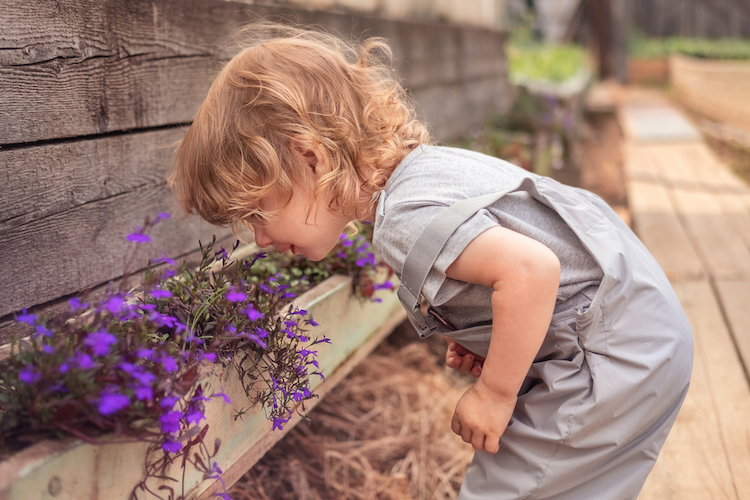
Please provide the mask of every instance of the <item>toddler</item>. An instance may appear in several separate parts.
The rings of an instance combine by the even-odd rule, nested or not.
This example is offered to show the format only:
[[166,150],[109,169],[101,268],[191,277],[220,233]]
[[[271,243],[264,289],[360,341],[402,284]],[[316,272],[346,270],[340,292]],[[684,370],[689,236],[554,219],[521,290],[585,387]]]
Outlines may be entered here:
[[[538,499],[635,499],[676,417],[689,385],[692,360],[691,329],[664,273],[639,240],[602,200],[590,193],[533,174],[504,161],[469,151],[433,145],[428,129],[419,120],[387,60],[390,54],[387,44],[378,38],[351,45],[325,33],[290,27],[259,25],[249,28],[257,36],[221,70],[178,149],[170,184],[186,212],[194,211],[212,224],[250,227],[258,244],[320,260],[331,250],[350,221],[360,220],[374,223],[374,247],[400,278],[399,296],[421,337],[438,331],[449,338],[446,364],[477,379],[458,402],[450,427],[477,451],[458,496],[461,500]],[[427,315],[419,308],[424,300],[430,304]]]

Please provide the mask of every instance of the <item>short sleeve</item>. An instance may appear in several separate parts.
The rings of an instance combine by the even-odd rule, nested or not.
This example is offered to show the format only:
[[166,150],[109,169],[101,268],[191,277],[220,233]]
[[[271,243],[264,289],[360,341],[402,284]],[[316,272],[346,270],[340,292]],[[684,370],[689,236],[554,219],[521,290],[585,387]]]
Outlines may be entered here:
[[[393,268],[397,275],[401,276],[406,256],[416,242],[423,230],[434,217],[439,217],[441,212],[447,209],[446,205],[424,202],[419,203],[409,202],[388,207],[385,215],[375,231],[374,244],[381,257]],[[441,305],[463,291],[470,284],[445,277],[447,269],[463,251],[473,239],[488,229],[499,225],[497,220],[489,211],[482,209],[457,228],[444,245],[428,275],[422,290],[423,295],[433,306]]]

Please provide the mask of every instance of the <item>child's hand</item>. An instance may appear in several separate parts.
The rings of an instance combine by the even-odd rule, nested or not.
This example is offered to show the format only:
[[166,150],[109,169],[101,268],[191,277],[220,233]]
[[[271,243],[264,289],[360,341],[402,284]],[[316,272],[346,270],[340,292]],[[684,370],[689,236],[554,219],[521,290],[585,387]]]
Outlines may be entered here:
[[508,398],[491,391],[480,378],[460,399],[456,407],[451,424],[452,431],[459,435],[464,442],[470,443],[475,450],[496,453],[499,449],[499,439],[504,432],[512,416],[516,403],[516,397]]
[[484,357],[477,355],[449,338],[446,338],[448,343],[448,348],[446,354],[446,365],[462,373],[469,373],[472,377],[477,378],[481,375],[482,369],[485,359]]

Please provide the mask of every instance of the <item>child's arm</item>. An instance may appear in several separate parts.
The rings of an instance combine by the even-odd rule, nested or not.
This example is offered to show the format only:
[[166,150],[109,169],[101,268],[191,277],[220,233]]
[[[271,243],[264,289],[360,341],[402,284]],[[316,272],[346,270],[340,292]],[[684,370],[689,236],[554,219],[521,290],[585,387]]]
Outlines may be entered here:
[[560,265],[558,258],[550,249],[537,241],[508,229],[496,227],[486,231],[473,240],[447,270],[447,276],[453,279],[484,285],[493,288],[492,299],[493,330],[488,353],[477,382],[459,399],[452,421],[452,430],[477,449],[495,453],[499,448],[499,440],[511,418],[516,402],[517,394],[547,332],[559,287]]

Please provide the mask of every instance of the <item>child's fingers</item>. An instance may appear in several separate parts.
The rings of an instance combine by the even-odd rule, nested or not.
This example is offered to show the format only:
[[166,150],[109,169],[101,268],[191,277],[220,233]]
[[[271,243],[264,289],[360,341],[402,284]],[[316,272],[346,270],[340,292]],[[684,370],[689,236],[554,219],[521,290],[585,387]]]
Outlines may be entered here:
[[460,420],[457,415],[458,414],[454,413],[452,418],[451,425],[451,430],[456,434],[460,436],[462,427]]
[[494,454],[499,451],[499,441],[500,437],[491,434],[487,434],[489,435],[485,436],[483,446],[485,451],[489,453]]

